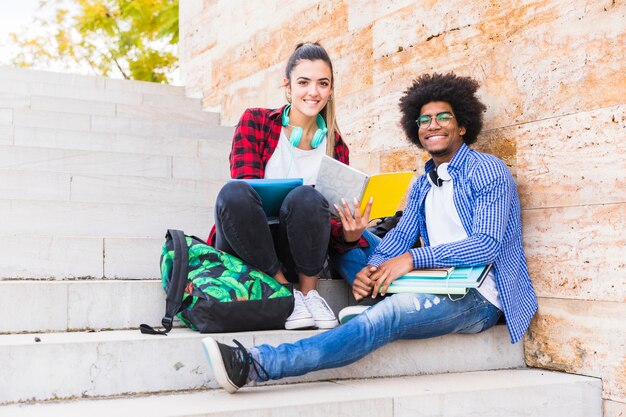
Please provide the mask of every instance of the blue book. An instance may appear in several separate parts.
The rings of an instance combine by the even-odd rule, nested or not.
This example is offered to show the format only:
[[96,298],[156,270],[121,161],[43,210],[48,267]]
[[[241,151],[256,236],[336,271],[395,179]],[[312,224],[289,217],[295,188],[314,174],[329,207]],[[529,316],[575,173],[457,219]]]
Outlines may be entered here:
[[230,179],[229,181],[244,181],[251,185],[254,190],[258,193],[261,199],[266,216],[270,221],[278,218],[280,208],[286,196],[295,188],[303,185],[303,178],[286,178],[284,179]]
[[446,269],[444,274],[440,269],[427,272],[430,270],[421,270],[410,273],[398,278],[390,284],[387,292],[392,293],[406,292],[423,293],[448,294],[461,294],[466,292],[471,288],[476,288],[480,286],[491,269],[491,264],[486,266],[464,267],[456,267]]

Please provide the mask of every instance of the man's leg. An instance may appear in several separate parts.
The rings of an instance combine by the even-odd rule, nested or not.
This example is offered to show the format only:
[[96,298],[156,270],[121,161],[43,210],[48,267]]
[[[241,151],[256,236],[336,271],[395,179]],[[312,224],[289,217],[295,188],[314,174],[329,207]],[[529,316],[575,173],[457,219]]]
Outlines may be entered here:
[[496,323],[500,315],[500,311],[488,302],[475,290],[471,290],[465,297],[454,301],[445,296],[425,294],[397,294],[387,298],[345,324],[334,329],[300,341],[275,347],[263,345],[250,349],[251,355],[268,374],[253,377],[257,380],[275,379],[306,374],[313,371],[344,366],[353,363],[382,346],[398,339],[418,339],[434,337],[452,333],[476,333],[482,331]]
[[356,274],[364,267],[365,267],[370,256],[375,250],[381,239],[365,229],[363,236],[369,243],[369,247],[365,248],[358,247],[350,250],[344,253],[338,253],[332,250],[329,251],[330,260],[335,268],[351,287],[352,287]]

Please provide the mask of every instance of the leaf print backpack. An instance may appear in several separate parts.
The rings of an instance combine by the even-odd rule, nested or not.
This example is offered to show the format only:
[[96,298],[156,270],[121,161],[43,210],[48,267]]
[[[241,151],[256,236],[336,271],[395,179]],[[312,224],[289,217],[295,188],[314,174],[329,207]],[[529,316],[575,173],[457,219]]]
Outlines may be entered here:
[[175,315],[188,327],[203,333],[234,332],[256,330],[282,329],[287,318],[291,314],[294,304],[293,291],[289,286],[280,284],[271,277],[246,265],[240,259],[211,247],[197,237],[187,236],[180,230],[168,230],[160,261],[163,288],[166,292],[166,313],[162,320],[163,332],[144,324],[140,326],[141,332],[151,334],[167,334],[171,329]]

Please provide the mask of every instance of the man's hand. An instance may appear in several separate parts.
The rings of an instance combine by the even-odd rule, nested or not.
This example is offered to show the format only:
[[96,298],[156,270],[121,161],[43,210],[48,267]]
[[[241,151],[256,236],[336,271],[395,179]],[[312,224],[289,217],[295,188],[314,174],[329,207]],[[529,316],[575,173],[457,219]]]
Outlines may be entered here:
[[374,283],[372,291],[372,297],[375,299],[379,292],[384,296],[391,282],[414,269],[413,263],[413,259],[409,251],[404,253],[404,254],[390,259],[381,264],[378,268],[369,275],[369,279]]
[[356,274],[354,282],[352,288],[352,292],[356,300],[359,301],[368,296],[372,293],[372,289],[374,284],[369,278],[372,272],[376,271],[376,267],[368,265]]
[[347,242],[354,242],[360,239],[363,232],[366,228],[369,222],[369,218],[373,201],[371,197],[362,216],[360,212],[360,204],[358,200],[354,199],[353,203],[354,205],[354,217],[352,214],[347,202],[342,199],[342,207],[334,205],[342,224],[344,239]]

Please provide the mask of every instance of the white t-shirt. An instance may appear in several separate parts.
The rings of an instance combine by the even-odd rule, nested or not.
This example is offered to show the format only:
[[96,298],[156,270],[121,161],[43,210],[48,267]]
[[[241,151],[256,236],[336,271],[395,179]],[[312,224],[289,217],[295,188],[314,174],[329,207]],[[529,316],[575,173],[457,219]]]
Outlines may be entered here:
[[[453,195],[454,191],[453,186],[453,181],[447,171],[447,163],[440,165],[437,170],[440,179],[444,181],[441,186],[432,186],[426,197],[425,205],[426,221],[429,243],[433,246],[457,241],[468,238],[468,236],[463,226],[457,210],[454,204]],[[480,287],[477,289],[488,301],[502,311],[502,306],[495,282],[495,277],[492,269],[487,276]]]
[[326,154],[327,140],[325,137],[322,142],[317,148],[310,150],[304,150],[294,147],[289,141],[283,128],[280,135],[278,144],[272,155],[266,165],[264,178],[303,178],[304,185],[314,185],[318,174],[322,158]]

